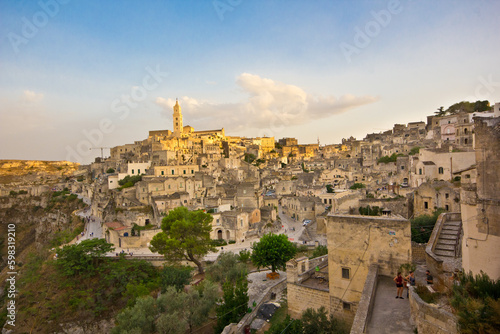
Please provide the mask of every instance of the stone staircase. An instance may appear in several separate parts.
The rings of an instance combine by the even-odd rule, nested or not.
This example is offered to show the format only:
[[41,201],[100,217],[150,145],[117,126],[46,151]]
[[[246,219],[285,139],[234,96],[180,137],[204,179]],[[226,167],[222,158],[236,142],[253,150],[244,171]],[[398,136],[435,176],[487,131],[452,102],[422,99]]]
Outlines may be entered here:
[[460,233],[461,235],[462,222],[458,220],[451,221],[446,221],[442,227],[441,231],[438,237],[436,245],[434,249],[434,253],[438,256],[442,258],[453,258],[458,257],[461,255],[456,253],[455,246],[459,243]]

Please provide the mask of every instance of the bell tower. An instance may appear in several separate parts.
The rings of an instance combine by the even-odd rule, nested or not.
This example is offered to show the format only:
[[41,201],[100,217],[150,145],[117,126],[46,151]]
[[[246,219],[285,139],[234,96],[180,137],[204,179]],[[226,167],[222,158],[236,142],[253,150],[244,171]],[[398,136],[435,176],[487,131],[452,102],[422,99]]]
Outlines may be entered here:
[[178,137],[182,137],[181,136],[183,132],[183,124],[181,108],[179,104],[178,105],[178,101],[176,98],[176,103],[173,108],[173,132],[174,136]]

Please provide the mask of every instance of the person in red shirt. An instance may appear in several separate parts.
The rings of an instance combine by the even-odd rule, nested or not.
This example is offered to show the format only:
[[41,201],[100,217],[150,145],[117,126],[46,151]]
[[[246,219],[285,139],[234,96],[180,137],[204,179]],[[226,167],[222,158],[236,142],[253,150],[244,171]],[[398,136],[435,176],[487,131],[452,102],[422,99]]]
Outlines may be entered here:
[[401,272],[398,272],[396,277],[394,277],[394,280],[396,284],[397,290],[397,296],[395,297],[396,299],[401,298],[399,299],[404,299],[404,297],[402,297],[403,291],[403,278],[401,274]]

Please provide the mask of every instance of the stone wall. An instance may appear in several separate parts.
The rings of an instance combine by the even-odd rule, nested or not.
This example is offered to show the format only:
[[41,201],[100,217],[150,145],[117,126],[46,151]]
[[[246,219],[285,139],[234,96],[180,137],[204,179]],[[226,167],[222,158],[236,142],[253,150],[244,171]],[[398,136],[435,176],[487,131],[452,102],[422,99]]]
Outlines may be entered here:
[[378,217],[354,215],[329,215],[327,223],[329,286],[331,298],[330,305],[330,311],[336,315],[348,320],[350,316],[352,322],[364,288],[370,265],[374,264],[378,265],[380,275],[394,277],[401,264],[411,262],[411,235],[410,222],[403,218],[391,216]]
[[408,219],[409,217],[409,209],[408,204],[406,198],[402,198],[398,199],[391,200],[377,199],[364,199],[359,201],[359,207],[365,207],[369,205],[370,207],[377,206],[381,209],[384,208],[391,210],[392,213],[400,215]]
[[415,263],[424,263],[426,260],[426,251],[425,253],[426,244],[422,243],[422,244],[411,241],[412,253],[412,262]]
[[329,293],[328,289],[318,289],[288,282],[287,286],[287,290],[288,312],[292,317],[297,318],[301,317],[302,313],[308,308],[318,309],[323,306],[328,310],[330,307]]
[[437,305],[425,303],[417,294],[414,287],[410,287],[410,300],[411,320],[418,330],[418,333],[449,334],[454,334],[458,333],[457,328],[457,319],[453,314],[442,309],[439,309]]
[[369,321],[371,313],[373,308],[375,293],[377,288],[378,266],[375,264],[371,265],[368,273],[363,291],[353,323],[350,333],[353,334],[360,334],[365,333],[365,328]]

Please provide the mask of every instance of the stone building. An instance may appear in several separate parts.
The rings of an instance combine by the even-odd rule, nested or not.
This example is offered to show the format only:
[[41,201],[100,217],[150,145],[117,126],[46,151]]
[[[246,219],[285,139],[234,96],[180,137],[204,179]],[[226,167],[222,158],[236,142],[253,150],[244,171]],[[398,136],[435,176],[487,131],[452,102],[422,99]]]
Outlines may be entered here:
[[414,212],[415,216],[426,214],[431,216],[437,208],[442,208],[449,212],[460,212],[460,188],[454,186],[452,183],[444,181],[436,181],[432,182],[428,182],[424,183],[417,188],[414,193]]
[[490,118],[475,119],[475,137],[477,180],[477,184],[471,183],[462,185],[461,198],[462,221],[463,227],[462,254],[462,264],[465,271],[471,271],[476,275],[482,271],[488,274],[491,278],[496,280],[500,279],[500,170],[500,117]]
[[331,215],[326,216],[328,256],[309,260],[306,257],[292,260],[287,263],[287,273],[288,311],[294,317],[298,317],[308,308],[316,309],[324,307],[337,318],[343,318],[348,322],[352,322],[357,310],[370,267],[374,265],[378,267],[378,275],[394,277],[401,264],[411,262],[411,228],[408,220],[395,216],[374,217],[351,215]]
[[327,217],[327,245],[328,249],[329,303],[328,307],[331,313],[339,317],[352,321],[356,312],[361,296],[370,265],[374,264],[378,265],[379,275],[394,277],[402,263],[411,263],[411,228],[409,220],[396,216],[373,217],[353,215],[338,215],[332,214]]

